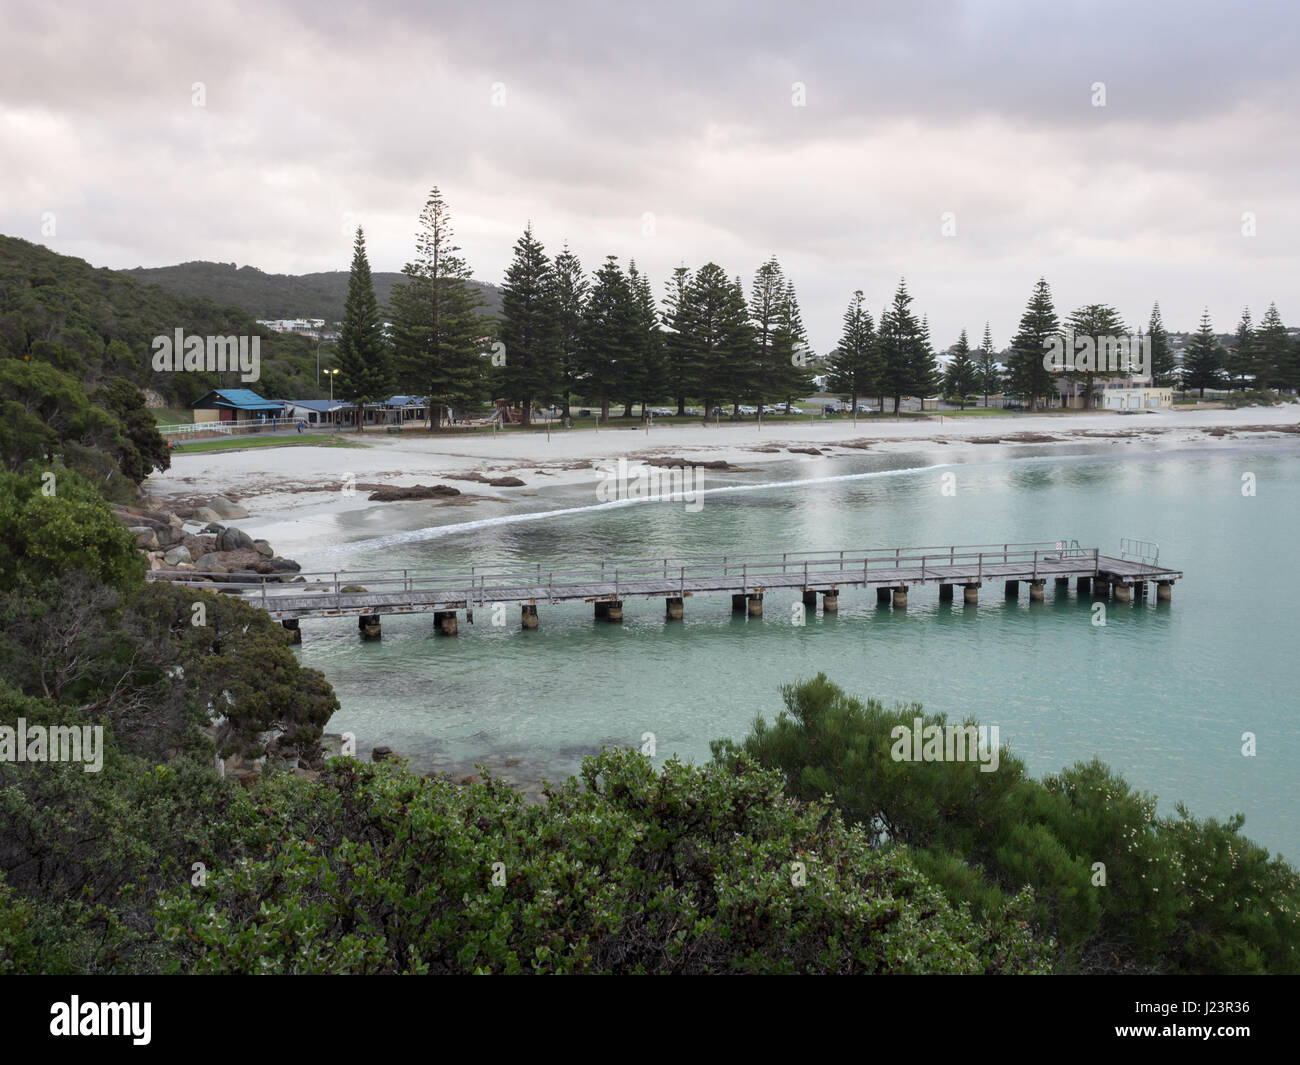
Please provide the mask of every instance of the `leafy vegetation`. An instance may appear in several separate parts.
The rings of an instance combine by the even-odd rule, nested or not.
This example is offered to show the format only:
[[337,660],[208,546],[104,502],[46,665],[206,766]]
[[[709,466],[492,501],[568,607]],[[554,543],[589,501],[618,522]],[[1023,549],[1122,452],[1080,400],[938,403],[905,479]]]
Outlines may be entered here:
[[906,849],[917,868],[939,883],[954,905],[968,904],[975,915],[1001,915],[1009,892],[1033,889],[1033,928],[1058,942],[1061,970],[1089,972],[1289,973],[1300,971],[1300,879],[1293,868],[1239,834],[1243,819],[1197,821],[1179,806],[1176,818],[1157,817],[1154,802],[1097,761],[1077,764],[1039,782],[1028,777],[1022,762],[1003,749],[995,772],[982,772],[979,761],[910,761],[891,758],[894,728],[911,729],[917,716],[927,725],[946,725],[945,715],[926,715],[918,704],[887,709],[878,702],[853,699],[822,675],[783,690],[786,709],[771,725],[759,718],[743,744],[719,740],[712,745],[717,764],[737,766],[747,757],[781,771],[791,795],[807,800],[825,797],[881,849]]
[[669,761],[659,773],[637,752],[620,750],[587,759],[578,778],[550,792],[545,806],[527,806],[512,788],[490,777],[467,787],[412,776],[396,768],[336,759],[315,785],[272,781],[253,797],[259,813],[237,832],[252,843],[250,858],[217,871],[203,891],[175,888],[159,900],[159,932],[175,949],[183,972],[801,973],[1018,972],[1043,970],[1047,951],[1032,939],[1012,908],[1000,923],[981,923],[948,904],[903,855],[871,851],[863,834],[818,805],[787,801],[778,774],[750,769],[738,773]]
[[[116,377],[157,393],[169,406],[186,407],[215,387],[247,387],[236,372],[224,373],[154,371],[152,363],[152,338],[182,329],[186,335],[261,336],[261,378],[251,386],[271,398],[322,398],[315,381],[316,345],[306,336],[266,333],[249,314],[191,295],[176,295],[117,271],[93,268],[83,261],[16,238],[0,236],[0,359],[39,364],[76,379],[90,395]],[[8,398],[8,388],[0,385],[0,401]]]

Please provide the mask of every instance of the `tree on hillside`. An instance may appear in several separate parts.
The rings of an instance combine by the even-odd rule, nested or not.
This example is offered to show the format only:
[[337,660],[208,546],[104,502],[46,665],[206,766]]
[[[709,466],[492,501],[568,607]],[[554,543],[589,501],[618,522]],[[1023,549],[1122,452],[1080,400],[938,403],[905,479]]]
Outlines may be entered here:
[[338,368],[340,372],[335,387],[339,397],[353,402],[357,409],[357,432],[363,432],[367,404],[387,399],[391,394],[393,378],[389,348],[383,332],[383,325],[374,291],[362,227],[357,227],[349,283],[338,347]]
[[1214,332],[1207,308],[1202,315],[1199,328],[1190,341],[1185,358],[1183,374],[1183,388],[1198,389],[1202,399],[1206,388],[1218,388],[1223,382],[1222,373],[1224,353]]
[[955,395],[959,398],[960,409],[964,410],[965,401],[968,394],[976,390],[978,383],[978,368],[972,356],[966,330],[962,329],[961,333],[944,376],[944,386],[949,395]]
[[556,329],[559,364],[559,383],[563,396],[565,418],[569,417],[571,396],[579,383],[582,321],[589,286],[577,256],[565,244],[554,261]]
[[482,298],[467,285],[472,273],[454,243],[449,209],[435,186],[421,214],[414,259],[402,268],[407,280],[394,286],[392,300],[395,364],[400,385],[407,392],[428,394],[430,426],[440,425],[443,407],[460,407],[484,400],[487,384],[486,365],[480,354],[480,341],[490,328],[477,312]]
[[827,387],[830,391],[850,393],[852,409],[856,418],[859,397],[871,394],[876,390],[881,368],[874,326],[870,312],[865,308],[863,291],[856,290],[843,316],[843,328],[838,346],[831,355],[828,364]]
[[989,324],[986,320],[986,325],[978,356],[977,369],[978,386],[983,393],[985,407],[987,408],[989,395],[1000,391],[1002,387],[1002,372],[998,364]]
[[1008,369],[1011,386],[1023,396],[1029,396],[1031,411],[1037,411],[1039,398],[1050,393],[1053,387],[1053,376],[1044,363],[1049,353],[1049,340],[1059,335],[1059,323],[1054,309],[1049,284],[1041,277],[1035,287],[1012,342],[1012,353]]
[[534,400],[550,400],[558,391],[561,379],[558,292],[554,271],[541,243],[536,240],[529,225],[515,245],[513,259],[507,270],[502,288],[503,310],[498,336],[505,348],[505,362],[501,372],[501,386],[506,397],[517,401],[521,407],[524,426],[530,425]]
[[167,443],[158,431],[158,423],[152,412],[145,406],[145,397],[132,382],[120,376],[113,376],[90,396],[93,404],[112,414],[119,422],[121,429],[113,453],[121,472],[138,485],[155,471],[164,471],[170,468],[170,454]]
[[1157,387],[1173,387],[1177,384],[1178,370],[1175,358],[1170,345],[1168,334],[1163,324],[1159,305],[1157,301],[1153,306],[1147,330],[1151,356],[1151,367],[1152,383]]
[[[1072,369],[1065,371],[1066,376],[1082,383],[1084,394],[1084,409],[1092,409],[1094,381],[1097,376],[1122,376],[1125,371],[1112,365],[1112,361],[1122,362],[1116,349],[1109,347],[1109,340],[1127,337],[1127,330],[1117,311],[1108,305],[1092,304],[1077,309],[1067,318],[1066,357],[1072,357]],[[1078,351],[1071,341],[1086,337],[1093,341],[1091,358],[1087,356],[1087,350]]]

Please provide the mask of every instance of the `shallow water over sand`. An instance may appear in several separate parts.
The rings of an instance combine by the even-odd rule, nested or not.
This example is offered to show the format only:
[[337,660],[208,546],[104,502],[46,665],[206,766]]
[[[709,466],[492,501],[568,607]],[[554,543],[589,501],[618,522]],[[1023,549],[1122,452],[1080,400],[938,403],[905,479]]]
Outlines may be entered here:
[[[1045,604],[1004,600],[1001,585],[985,585],[978,608],[939,603],[936,586],[913,589],[906,612],[876,607],[874,594],[844,592],[838,616],[810,612],[802,628],[793,623],[797,593],[768,593],[763,619],[732,617],[727,597],[687,599],[684,622],[666,622],[662,600],[627,601],[623,625],[594,624],[589,606],[539,606],[540,629],[521,632],[516,607],[498,628],[481,609],[456,639],[435,637],[429,616],[384,617],[382,642],[361,643],[353,620],[303,621],[302,659],[326,672],[343,703],[329,729],[356,733],[360,747],[389,744],[420,769],[468,773],[479,760],[524,783],[564,777],[602,744],[636,745],[653,732],[659,760],[673,753],[705,760],[711,738],[744,736],[756,714],[772,717],[780,710],[779,685],[823,671],[848,691],[999,725],[1001,738],[1039,775],[1097,754],[1138,787],[1158,795],[1164,813],[1182,799],[1198,817],[1246,813],[1245,834],[1293,858],[1300,852],[1300,742],[1296,733],[1294,574],[1288,568],[1300,517],[1300,445],[1287,441],[1190,450],[1085,443],[1041,455],[999,447],[802,460],[756,455],[761,472],[709,476],[708,493],[696,514],[681,502],[599,507],[592,487],[543,490],[513,502],[441,509],[413,502],[317,516],[297,554],[305,569],[434,568],[525,562],[560,568],[607,558],[1074,539],[1117,555],[1122,535],[1158,541],[1162,560],[1185,571],[1171,605],[1110,603],[1107,626],[1092,626],[1090,604],[1048,588]],[[1242,757],[1242,732],[1257,735],[1257,757]],[[1255,474],[1256,495],[1242,495],[1242,474]],[[955,495],[942,493],[944,474],[955,474]],[[274,524],[258,526],[279,547]]]

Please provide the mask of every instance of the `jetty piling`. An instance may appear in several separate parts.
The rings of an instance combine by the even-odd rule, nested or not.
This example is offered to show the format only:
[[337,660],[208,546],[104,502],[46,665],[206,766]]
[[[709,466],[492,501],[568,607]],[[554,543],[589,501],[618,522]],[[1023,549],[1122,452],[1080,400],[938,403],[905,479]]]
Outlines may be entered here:
[[815,610],[820,593],[824,615],[836,614],[843,591],[875,589],[877,606],[905,610],[913,585],[937,584],[939,602],[951,602],[960,583],[966,605],[977,606],[980,586],[987,581],[1002,580],[1007,599],[1017,599],[1021,581],[1029,585],[1030,603],[1043,602],[1047,580],[1053,580],[1057,595],[1067,595],[1073,578],[1079,600],[1114,598],[1119,603],[1148,600],[1153,584],[1156,603],[1168,604],[1182,571],[1158,563],[1154,554],[1110,556],[1072,540],[1040,543],[793,552],[736,556],[661,557],[651,560],[609,560],[547,572],[541,564],[495,567],[479,564],[460,572],[414,572],[408,569],[302,573],[300,582],[284,583],[279,577],[252,573],[223,574],[214,582],[191,571],[156,569],[146,579],[236,594],[280,623],[292,643],[301,642],[300,619],[356,616],[359,635],[368,641],[382,638],[381,615],[433,612],[436,632],[456,636],[458,612],[502,604],[519,605],[522,628],[538,628],[538,604],[590,602],[595,619],[621,623],[625,600],[663,599],[666,621],[683,620],[685,597],[730,595],[733,613],[761,619],[766,592],[785,592],[800,597],[806,610]]

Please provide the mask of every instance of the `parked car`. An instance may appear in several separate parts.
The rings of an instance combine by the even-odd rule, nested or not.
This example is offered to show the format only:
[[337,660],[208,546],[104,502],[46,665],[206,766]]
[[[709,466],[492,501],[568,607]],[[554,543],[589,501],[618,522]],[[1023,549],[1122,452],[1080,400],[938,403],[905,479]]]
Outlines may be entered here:
[[577,417],[584,418],[592,416],[592,409],[582,408],[577,411]]

